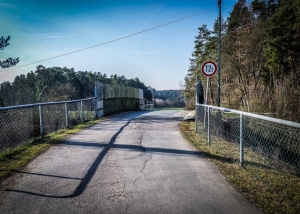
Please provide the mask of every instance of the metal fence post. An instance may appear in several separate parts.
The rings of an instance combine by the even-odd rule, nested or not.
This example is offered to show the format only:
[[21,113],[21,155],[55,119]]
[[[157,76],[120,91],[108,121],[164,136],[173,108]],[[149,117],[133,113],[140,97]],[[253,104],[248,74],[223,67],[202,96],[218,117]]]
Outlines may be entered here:
[[208,145],[211,146],[210,131],[210,123],[209,125],[210,121],[210,110],[208,106],[207,109],[208,107],[207,112],[208,115],[207,116],[207,121],[208,135]]
[[81,115],[82,125],[84,122],[84,105],[82,100],[81,102]]
[[205,121],[206,123],[206,118],[207,112],[206,107],[204,107],[204,123],[203,130],[207,129],[206,128],[206,124]]
[[95,114],[94,118],[97,118],[98,116],[97,111],[97,107],[98,93],[98,89],[96,84],[97,84],[96,82],[94,89],[94,98],[95,96],[94,103],[94,114]]
[[197,134],[198,132],[198,110],[199,106],[196,105],[195,110],[195,128]]
[[240,114],[240,163],[242,167],[244,160],[244,155],[243,140],[243,116],[244,115]]
[[[198,133],[197,122],[197,106],[198,102],[197,101],[198,92],[196,89],[195,102],[195,127],[196,133]],[[198,79],[196,79],[196,88],[197,90]]]
[[68,117],[68,104],[66,101],[65,106],[65,116],[66,128],[70,127],[69,126]]
[[39,112],[40,126],[40,134],[42,138],[44,137],[43,122],[42,106],[43,105],[39,105]]
[[95,114],[94,118],[98,118],[97,109],[97,98],[95,98],[94,101],[94,114]]

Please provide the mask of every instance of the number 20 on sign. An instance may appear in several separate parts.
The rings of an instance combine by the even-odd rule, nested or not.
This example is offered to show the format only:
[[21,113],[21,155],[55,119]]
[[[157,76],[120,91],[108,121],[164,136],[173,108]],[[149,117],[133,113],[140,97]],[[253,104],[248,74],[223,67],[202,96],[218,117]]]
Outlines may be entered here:
[[217,71],[217,66],[215,62],[211,61],[206,61],[206,62],[202,64],[201,69],[202,72],[205,76],[210,77],[214,75]]

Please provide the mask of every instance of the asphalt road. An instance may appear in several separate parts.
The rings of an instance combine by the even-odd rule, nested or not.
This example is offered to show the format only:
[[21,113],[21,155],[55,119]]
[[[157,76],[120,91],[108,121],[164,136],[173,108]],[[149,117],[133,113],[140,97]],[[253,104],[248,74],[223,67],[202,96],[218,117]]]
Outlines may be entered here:
[[254,214],[260,212],[227,182],[218,170],[218,168],[207,160],[204,155],[198,153],[184,140],[179,131],[179,125],[187,111],[155,111],[153,112],[140,112],[128,113],[115,116],[77,134],[67,138],[59,144],[54,146],[47,152],[39,156],[23,170],[16,173],[13,177],[14,183],[1,192],[0,207],[0,213],[20,213],[24,214],[39,213],[135,213],[218,213],[248,213]]

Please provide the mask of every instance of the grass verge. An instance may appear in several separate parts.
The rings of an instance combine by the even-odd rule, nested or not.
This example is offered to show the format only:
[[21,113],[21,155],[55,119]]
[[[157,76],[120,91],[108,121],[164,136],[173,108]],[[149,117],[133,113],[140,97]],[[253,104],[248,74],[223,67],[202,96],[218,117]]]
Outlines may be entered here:
[[6,151],[0,153],[0,181],[11,175],[13,172],[22,168],[37,156],[42,153],[46,151],[54,144],[60,141],[67,136],[78,132],[86,128],[98,123],[103,119],[93,120],[89,121],[84,124],[77,125],[71,128],[59,130],[48,135],[43,138],[36,138],[17,147],[13,149]]
[[[243,168],[235,161],[231,158],[225,156],[216,152],[213,148],[209,147],[205,141],[195,132],[195,123],[193,122],[186,121],[181,124],[180,129],[186,139],[199,151],[205,154],[211,161],[217,165],[222,173],[233,185],[235,187],[257,207],[265,213],[290,213],[288,214],[300,213],[300,178],[294,175],[268,168],[264,168],[256,165],[245,164]],[[232,151],[231,147],[226,150]]]

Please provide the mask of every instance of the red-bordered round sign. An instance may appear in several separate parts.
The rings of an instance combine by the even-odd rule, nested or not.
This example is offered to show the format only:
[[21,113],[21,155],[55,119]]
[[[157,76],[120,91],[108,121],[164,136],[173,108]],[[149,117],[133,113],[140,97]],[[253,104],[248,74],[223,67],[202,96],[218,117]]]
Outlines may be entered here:
[[217,67],[216,63],[212,61],[206,61],[206,62],[202,64],[201,69],[202,72],[205,76],[210,77],[214,75],[217,71],[218,70]]

